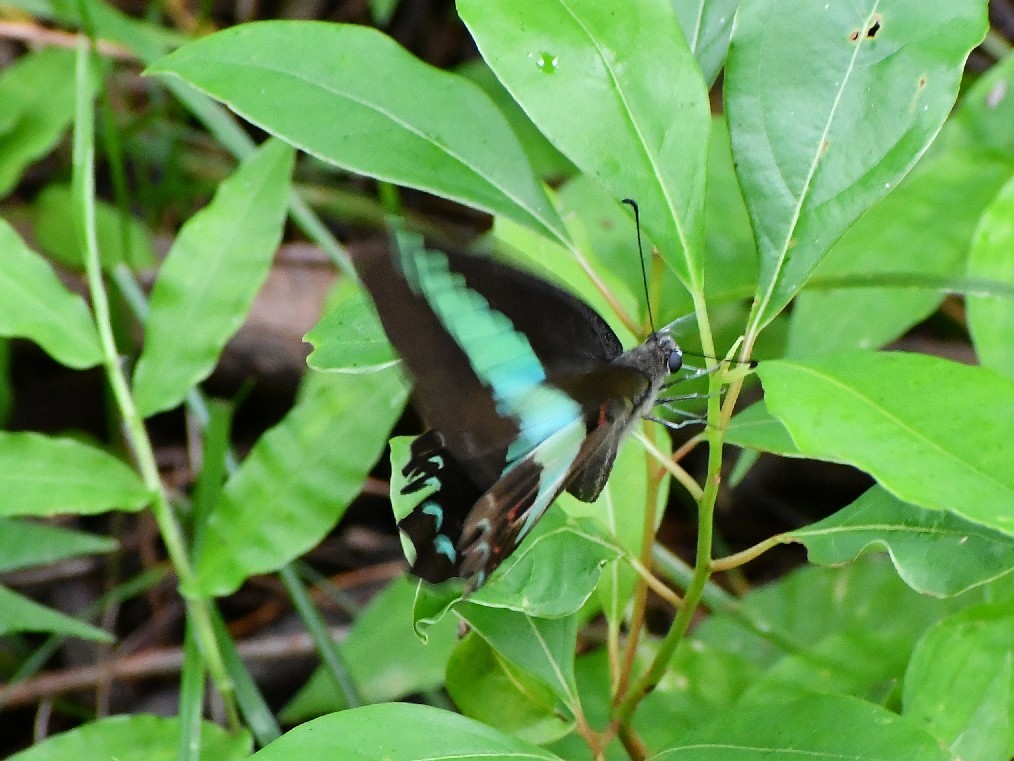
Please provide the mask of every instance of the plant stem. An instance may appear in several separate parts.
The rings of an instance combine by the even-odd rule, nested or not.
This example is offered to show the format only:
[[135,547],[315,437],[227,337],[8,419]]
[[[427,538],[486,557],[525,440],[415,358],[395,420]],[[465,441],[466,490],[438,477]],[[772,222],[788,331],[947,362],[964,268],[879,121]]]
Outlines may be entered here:
[[[658,683],[664,674],[677,647],[685,635],[710,577],[714,510],[721,478],[722,448],[725,426],[721,425],[723,409],[719,395],[722,379],[713,373],[709,378],[708,427],[704,434],[709,444],[708,471],[706,481],[698,502],[698,537],[694,573],[684,595],[683,603],[669,631],[663,639],[649,668],[622,698],[615,709],[611,729],[622,732],[629,731],[631,718],[639,703]],[[701,292],[694,292],[694,302],[705,355],[715,356],[714,345],[706,305]]]
[[784,534],[780,534],[769,538],[751,547],[723,558],[712,561],[711,566],[712,572],[718,572],[727,571],[738,567],[752,560],[776,546],[794,541]]
[[73,153],[73,182],[77,213],[75,217],[77,232],[85,254],[85,270],[107,378],[123,421],[126,437],[143,481],[152,496],[151,508],[180,584],[201,650],[213,679],[223,698],[231,726],[238,729],[240,725],[231,684],[215,639],[206,600],[190,596],[188,592],[196,586],[196,578],[187,550],[182,530],[168,502],[157,467],[151,442],[130,392],[113,336],[108,297],[102,275],[95,224],[93,121],[92,104],[86,96],[89,53],[87,42],[83,39],[78,44],[76,73],[77,97]]

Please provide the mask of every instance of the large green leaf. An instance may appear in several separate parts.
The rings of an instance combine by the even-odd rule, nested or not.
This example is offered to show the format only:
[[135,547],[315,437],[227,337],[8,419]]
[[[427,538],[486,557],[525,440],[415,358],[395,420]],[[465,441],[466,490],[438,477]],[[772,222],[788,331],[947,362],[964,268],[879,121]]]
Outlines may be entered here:
[[951,756],[938,746],[934,738],[914,723],[880,706],[845,696],[790,691],[774,701],[743,703],[706,727],[690,733],[670,748],[652,757],[650,761],[754,761],[760,757],[768,761],[798,761],[802,758],[859,759],[866,761],[894,761],[902,759],[918,759],[922,761],[950,761]]
[[856,218],[907,174],[942,125],[955,100],[966,56],[987,32],[986,1],[972,0],[928,4],[919,0],[833,0],[821,3],[785,3],[780,0],[747,0],[740,5],[730,47],[723,92],[737,168],[760,252],[759,323],[767,324],[800,289],[828,249]]
[[519,3],[508,0],[458,0],[458,10],[477,43],[483,57],[542,133],[579,168],[603,184],[616,198],[633,197],[640,203],[642,224],[666,260],[696,292],[702,287],[703,208],[709,122],[707,93],[699,71],[668,2],[658,0],[606,3],[596,0],[549,0],[537,3]]
[[930,509],[949,510],[974,522],[1014,535],[1014,462],[1004,444],[1014,439],[1014,383],[986,368],[968,366],[928,356],[898,353],[853,353],[804,362],[782,360],[763,363],[759,369],[769,411],[785,425],[803,456],[849,463],[868,472],[899,499]]
[[0,437],[0,515],[50,515],[62,513],[92,514],[114,509],[138,510],[148,502],[149,494],[138,476],[120,460],[96,448],[74,440],[49,437],[29,432],[11,433],[1,432]]
[[18,632],[40,632],[79,637],[85,639],[111,643],[114,639],[108,632],[42,605],[3,586],[0,586],[0,636]]
[[38,565],[50,564],[72,557],[113,551],[118,543],[112,539],[43,523],[5,518],[0,518],[0,571],[6,571]]
[[255,761],[293,761],[297,759],[341,759],[345,761],[416,761],[420,759],[466,761],[558,761],[553,754],[457,714],[424,705],[390,703],[362,707],[322,717],[295,728],[254,755]]
[[45,260],[29,249],[12,227],[0,219],[0,290],[3,294],[0,304],[0,335],[29,338],[38,344],[57,360],[71,367],[84,368],[98,364],[102,357],[97,331],[88,309],[81,298],[67,290]]
[[916,591],[937,596],[955,595],[1004,575],[1014,573],[1014,537],[969,521],[946,511],[925,510],[897,499],[881,487],[873,487],[852,504],[823,520],[787,534],[806,545],[810,562],[825,565],[839,565],[853,560],[861,554],[872,549],[887,549],[902,579]]
[[996,761],[1008,759],[1014,754],[1014,652],[1014,606],[1010,602],[970,608],[940,622],[928,631],[918,644],[909,665],[904,684],[904,714],[925,725],[936,738],[959,757],[968,761]]
[[[782,680],[840,690],[857,688],[865,694],[885,678],[900,681],[911,651],[924,628],[969,602],[965,597],[941,600],[918,594],[902,582],[888,559],[881,555],[869,555],[841,568],[806,567],[751,592],[737,603],[738,611],[712,614],[695,630],[695,636],[713,647],[736,654],[762,669],[782,664]],[[844,644],[850,652],[863,651],[866,660],[854,660],[836,653],[833,648]],[[988,592],[975,590],[967,594],[977,600]]]
[[[964,275],[966,257],[980,216],[1004,181],[1014,172],[1014,161],[1000,159],[984,151],[967,149],[928,154],[905,180],[868,212],[839,240],[816,269],[808,289],[799,296],[793,308],[788,354],[801,357],[848,350],[877,348],[896,338],[936,310],[944,299],[947,287]],[[838,280],[855,281],[848,288],[824,288]],[[889,281],[879,287],[859,287],[879,278]]]
[[[12,65],[7,66],[0,80],[0,197],[5,196],[16,185],[27,166],[51,151],[72,121],[75,105],[75,56],[73,52],[59,47],[50,47],[28,54]],[[96,78],[90,75],[87,86],[90,92],[94,90]]]
[[147,416],[174,406],[184,399],[189,389],[209,375],[226,343],[237,332],[267,275],[281,236],[288,205],[289,181],[295,153],[283,142],[271,140],[244,161],[236,173],[222,183],[212,202],[184,225],[161,268],[152,291],[143,349],[134,374],[134,394],[140,412]]
[[[175,761],[178,757],[181,728],[180,719],[138,714],[109,717],[90,722],[72,730],[55,735],[11,757],[7,761],[111,761]],[[250,739],[246,731],[231,735],[224,729],[208,720],[201,723],[200,737],[201,758],[210,761],[238,761],[249,756]]]
[[248,120],[313,155],[347,169],[382,180],[428,191],[495,214],[503,214],[550,237],[565,238],[563,227],[504,117],[481,89],[466,80],[424,64],[380,32],[363,26],[309,22],[276,21],[241,25],[192,42],[150,67],[148,73],[179,77],[222,102]]
[[[1000,191],[982,216],[972,247],[968,262],[968,275],[973,278],[998,281],[1014,286],[1014,177]],[[997,296],[969,296],[967,300],[969,330],[982,364],[993,368],[1014,379],[1014,346],[1011,338],[1014,334],[1014,298]]]
[[198,594],[221,595],[232,592],[251,574],[275,570],[318,543],[344,513],[383,450],[389,431],[404,407],[407,390],[397,371],[391,369],[367,375],[330,374],[316,378],[314,391],[306,394],[281,422],[260,438],[248,457],[230,479],[209,518],[196,564]]

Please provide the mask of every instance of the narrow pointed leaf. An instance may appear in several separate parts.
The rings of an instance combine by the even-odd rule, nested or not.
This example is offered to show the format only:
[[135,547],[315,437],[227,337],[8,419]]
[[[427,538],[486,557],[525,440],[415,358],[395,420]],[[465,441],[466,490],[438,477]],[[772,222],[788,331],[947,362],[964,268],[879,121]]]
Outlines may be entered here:
[[477,43],[483,57],[539,129],[576,165],[604,185],[617,199],[631,197],[639,202],[643,227],[667,261],[687,284],[700,290],[703,229],[703,210],[709,118],[706,88],[669,3],[664,0],[639,0],[622,4],[622,9],[593,0],[549,0],[537,3],[517,3],[510,0],[458,0],[458,10]]
[[98,335],[87,306],[81,298],[66,289],[47,262],[30,249],[7,223],[0,219],[0,291],[4,295],[0,302],[0,335],[10,337],[25,337],[40,345],[46,352],[65,365],[79,369],[93,366],[102,361]]
[[38,565],[51,564],[68,558],[112,551],[117,547],[117,542],[109,538],[38,522],[0,518],[0,571],[6,571]]
[[268,141],[229,178],[223,182],[211,203],[184,225],[161,268],[151,294],[150,311],[146,321],[144,347],[134,375],[134,393],[139,410],[146,416],[178,405],[192,387],[210,375],[225,344],[237,332],[267,275],[281,236],[288,205],[289,179],[295,154],[285,142]]
[[[87,723],[75,729],[55,735],[11,757],[8,761],[106,761],[174,761],[178,756],[181,727],[179,719],[137,714],[108,717]],[[249,756],[250,739],[246,731],[231,736],[226,730],[210,721],[203,721],[201,725],[200,742],[203,758],[219,761],[239,761]]]
[[467,80],[424,64],[380,32],[363,26],[323,23],[275,21],[241,25],[190,43],[149,68],[148,73],[179,77],[224,103],[251,122],[319,158],[358,173],[440,195],[495,214],[503,214],[550,237],[564,238],[563,226],[534,175],[513,131],[487,95]]
[[362,761],[416,761],[420,759],[466,761],[559,761],[549,752],[460,715],[425,705],[390,703],[362,707],[325,716],[297,727],[253,756],[253,761],[290,761],[294,758],[329,758]]
[[[1014,284],[1014,178],[1003,187],[982,216],[968,260],[968,274],[972,277]],[[995,296],[969,296],[967,301],[969,327],[976,350],[982,364],[993,368],[1014,380],[1014,349],[1011,339],[1014,334],[1014,300]]]
[[5,587],[0,586],[0,636],[18,632],[40,632],[79,637],[88,640],[104,642],[111,642],[115,639],[107,632],[40,604]]
[[787,4],[778,0],[747,0],[740,5],[730,47],[723,91],[739,175],[754,228],[761,260],[759,293],[761,325],[771,320],[799,290],[832,244],[862,212],[900,181],[933,139],[954,104],[967,54],[983,37],[987,28],[985,0],[927,4],[918,0],[869,0]]
[[1005,575],[1014,574],[1014,536],[966,520],[949,512],[923,509],[897,499],[881,487],[874,487],[853,503],[827,518],[787,535],[806,545],[810,562],[822,565],[842,565],[869,551],[886,549],[903,580],[916,591],[940,597],[956,595]]
[[305,394],[283,421],[262,436],[238,471],[230,479],[208,520],[196,567],[199,593],[206,595],[230,594],[250,575],[275,570],[317,544],[344,513],[384,449],[390,429],[401,413],[408,392],[396,369],[366,375],[331,374],[318,378],[313,392]]
[[898,353],[854,353],[805,362],[777,361],[762,363],[758,370],[769,411],[784,424],[803,456],[849,463],[870,473],[897,498],[930,509],[949,510],[974,522],[1014,535],[1014,465],[1005,444],[1014,439],[1014,383],[986,368],[971,367],[929,356]]
[[139,477],[125,463],[105,452],[81,442],[24,432],[0,434],[0,516],[30,515],[41,516],[63,513],[93,514],[110,510],[138,510],[148,502],[149,495]]

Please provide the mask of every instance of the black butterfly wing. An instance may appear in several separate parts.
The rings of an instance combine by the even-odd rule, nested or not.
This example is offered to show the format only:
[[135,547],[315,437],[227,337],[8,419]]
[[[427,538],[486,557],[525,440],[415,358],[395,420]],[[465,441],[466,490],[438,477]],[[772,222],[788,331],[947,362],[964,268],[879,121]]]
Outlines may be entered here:
[[[452,575],[479,575],[479,583],[516,545],[571,478],[571,468],[580,461],[597,463],[606,469],[595,477],[604,481],[615,452],[587,446],[610,438],[601,418],[606,400],[617,391],[615,377],[625,377],[627,385],[641,386],[647,381],[638,371],[609,365],[623,350],[609,326],[586,304],[543,280],[488,259],[420,249],[414,253],[369,250],[356,258],[357,269],[372,295],[386,332],[415,380],[415,406],[436,432],[416,441],[408,467],[409,491],[429,487],[432,492],[400,525],[417,549],[413,572],[434,582]],[[578,470],[578,496],[585,498],[602,487],[591,483],[591,466]],[[605,371],[614,382],[601,387],[594,379]],[[588,431],[604,428],[586,442]]]

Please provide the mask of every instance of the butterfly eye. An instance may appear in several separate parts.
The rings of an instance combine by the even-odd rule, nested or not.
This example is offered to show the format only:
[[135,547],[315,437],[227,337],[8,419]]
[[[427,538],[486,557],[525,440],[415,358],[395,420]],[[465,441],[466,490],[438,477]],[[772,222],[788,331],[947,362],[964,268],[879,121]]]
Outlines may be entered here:
[[677,347],[670,355],[668,359],[668,369],[670,373],[674,373],[680,370],[682,366],[682,351]]

